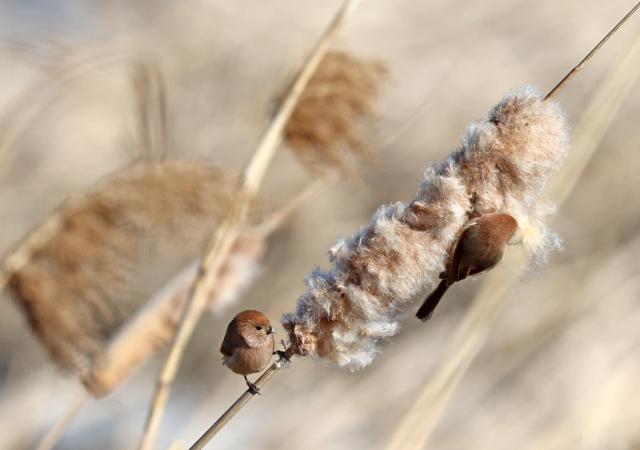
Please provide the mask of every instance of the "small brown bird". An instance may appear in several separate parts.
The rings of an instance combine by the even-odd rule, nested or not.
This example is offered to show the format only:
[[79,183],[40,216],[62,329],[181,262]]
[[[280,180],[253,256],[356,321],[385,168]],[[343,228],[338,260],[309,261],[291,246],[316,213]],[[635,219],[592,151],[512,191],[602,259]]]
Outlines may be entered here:
[[259,390],[255,385],[247,379],[247,375],[259,372],[266,367],[275,352],[275,346],[274,331],[267,317],[261,312],[254,310],[245,310],[236,315],[227,328],[220,350],[223,355],[223,364],[230,368],[233,372],[243,375],[248,387],[253,394],[257,394]]
[[489,270],[498,264],[502,257],[506,246],[518,227],[516,220],[508,214],[491,213],[475,218],[466,223],[454,245],[453,250],[445,271],[440,274],[441,281],[437,287],[425,300],[415,316],[424,321],[430,318],[439,302],[447,290],[454,282],[463,280],[469,276]]

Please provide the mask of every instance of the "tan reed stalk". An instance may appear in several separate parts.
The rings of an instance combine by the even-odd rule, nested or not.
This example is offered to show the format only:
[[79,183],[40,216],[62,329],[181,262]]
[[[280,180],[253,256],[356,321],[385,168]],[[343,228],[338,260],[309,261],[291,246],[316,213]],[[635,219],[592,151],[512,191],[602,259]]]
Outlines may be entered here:
[[67,427],[75,417],[90,400],[91,396],[85,391],[80,394],[72,404],[66,414],[60,418],[41,440],[35,450],[51,450],[61,437]]
[[141,149],[140,156],[144,159],[152,161],[164,160],[169,150],[169,140],[167,118],[166,91],[163,75],[158,64],[144,59],[133,64],[131,77],[135,103],[135,113],[137,121],[138,141],[136,147]]
[[638,2],[596,45],[568,74],[555,86],[550,91],[545,97],[545,100],[551,98],[580,71],[589,59],[598,52],[600,48],[604,45],[609,38],[614,35],[617,31],[636,11],[640,6],[640,2]]
[[[190,450],[198,450],[203,448],[251,399],[255,395],[255,391],[247,389],[220,417],[190,448]],[[293,349],[290,347],[284,351],[286,357],[274,362],[268,369],[264,371],[254,384],[259,389],[266,385],[279,370],[287,365],[287,358],[293,357]]]
[[219,271],[231,248],[248,213],[249,200],[256,194],[270,164],[282,139],[282,132],[295,107],[302,92],[325,55],[343,23],[358,7],[362,0],[346,0],[318,42],[270,124],[259,145],[244,170],[241,186],[241,195],[226,220],[223,221],[214,234],[201,263],[199,273],[190,292],[188,303],[157,383],[148,417],[139,447],[142,450],[149,450],[153,448],[162,417],[168,398],[170,387],[179,368],[182,356],[206,303],[206,295]]
[[[508,255],[511,260],[501,268],[489,273],[474,300],[473,305],[458,328],[450,345],[450,349],[438,369],[421,391],[401,421],[387,445],[387,450],[424,448],[438,423],[450,399],[485,342],[509,291],[525,273],[527,262],[522,254]],[[573,133],[574,148],[560,172],[551,182],[548,191],[559,206],[566,200],[576,184],[588,162],[596,151],[606,131],[615,119],[624,100],[640,73],[640,37],[626,53],[620,62],[613,65],[606,78],[600,85],[583,114]],[[557,93],[557,86],[550,92]]]

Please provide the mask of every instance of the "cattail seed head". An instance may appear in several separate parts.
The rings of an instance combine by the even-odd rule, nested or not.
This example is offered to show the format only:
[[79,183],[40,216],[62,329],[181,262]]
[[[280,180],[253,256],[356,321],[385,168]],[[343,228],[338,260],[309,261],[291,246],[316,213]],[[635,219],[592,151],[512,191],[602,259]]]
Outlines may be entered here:
[[537,234],[537,239],[523,239],[533,256],[544,257],[555,240],[543,225],[544,209],[539,207],[539,197],[551,173],[559,166],[568,150],[568,130],[564,116],[556,102],[544,101],[539,91],[532,87],[524,87],[508,94],[490,112],[487,119],[469,126],[463,136],[462,146],[445,160],[431,165],[426,169],[423,181],[410,202],[383,206],[375,213],[370,223],[350,238],[338,242],[329,252],[331,268],[325,271],[317,269],[306,279],[307,289],[299,298],[295,313],[285,315],[282,321],[289,334],[294,351],[300,355],[319,357],[353,370],[369,365],[378,351],[378,341],[398,333],[399,319],[413,304],[414,297],[430,287],[444,267],[450,246],[460,229],[471,215],[497,212],[509,214],[527,227],[529,236]]

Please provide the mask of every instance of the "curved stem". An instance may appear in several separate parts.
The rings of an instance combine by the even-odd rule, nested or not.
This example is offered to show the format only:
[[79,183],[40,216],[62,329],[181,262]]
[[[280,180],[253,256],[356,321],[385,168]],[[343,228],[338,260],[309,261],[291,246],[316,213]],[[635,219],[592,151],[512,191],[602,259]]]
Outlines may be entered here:
[[592,56],[595,55],[611,36],[615,34],[620,27],[640,8],[640,2],[638,2],[593,48],[570,72],[566,74],[564,78],[544,97],[544,100],[551,98],[569,82],[583,67]]
[[[190,450],[198,450],[203,449],[208,442],[256,395],[248,388],[220,417],[190,448]],[[266,385],[281,368],[282,361],[278,360],[271,365],[258,379],[254,384],[259,389]],[[285,359],[293,357],[293,351],[290,346],[285,352]]]

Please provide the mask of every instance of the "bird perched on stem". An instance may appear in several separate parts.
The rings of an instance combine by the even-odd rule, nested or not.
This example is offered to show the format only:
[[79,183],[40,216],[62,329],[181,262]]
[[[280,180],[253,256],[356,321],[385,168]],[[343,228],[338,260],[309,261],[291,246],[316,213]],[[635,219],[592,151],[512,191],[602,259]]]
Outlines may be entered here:
[[463,280],[469,276],[486,271],[497,265],[502,258],[505,247],[517,229],[518,225],[515,219],[507,214],[492,213],[484,215],[470,220],[465,224],[456,241],[445,271],[440,274],[441,281],[437,287],[424,301],[415,316],[424,321],[428,320],[445,293],[454,282]]
[[220,350],[223,355],[223,364],[236,373],[243,375],[249,389],[254,394],[259,394],[259,388],[247,379],[247,375],[262,371],[275,353],[275,346],[274,331],[267,317],[261,312],[254,310],[245,310],[236,315],[228,325]]

